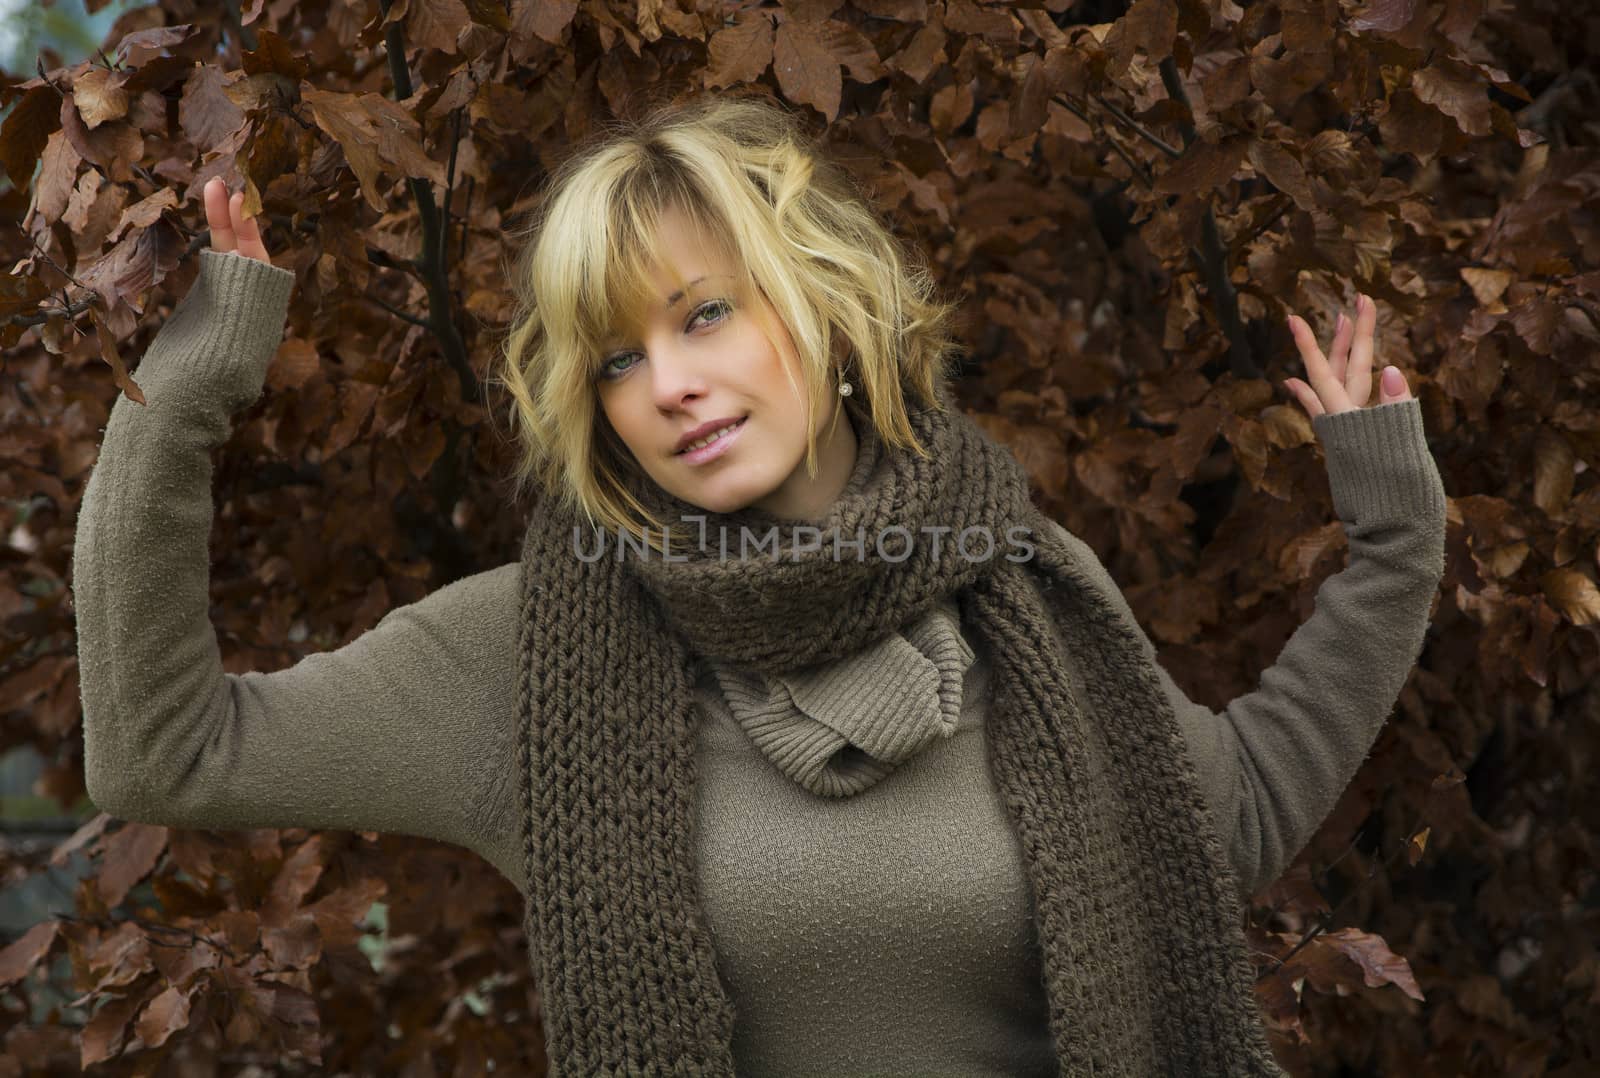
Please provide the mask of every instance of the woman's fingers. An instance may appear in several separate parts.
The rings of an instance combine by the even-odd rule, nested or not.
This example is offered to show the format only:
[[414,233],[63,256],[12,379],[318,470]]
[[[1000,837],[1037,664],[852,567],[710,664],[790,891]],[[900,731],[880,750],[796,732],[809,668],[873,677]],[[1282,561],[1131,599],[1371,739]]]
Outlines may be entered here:
[[1330,346],[1328,357],[1329,364],[1335,378],[1342,382],[1345,380],[1351,342],[1354,335],[1354,323],[1341,310],[1336,317],[1334,338]]
[[1373,371],[1374,343],[1377,316],[1375,303],[1367,295],[1359,295],[1357,302],[1357,313],[1355,321],[1355,330],[1350,352],[1349,367],[1343,380],[1350,398],[1359,406],[1365,406],[1371,395]]
[[1299,379],[1289,378],[1282,383],[1295,397],[1306,411],[1310,417],[1314,418],[1323,414],[1325,410],[1315,392],[1307,385]]
[[254,218],[246,218],[243,213],[244,193],[239,191],[230,199],[229,208],[234,232],[238,243],[237,252],[244,256],[270,262],[259,228],[258,220]]
[[207,182],[204,188],[204,202],[212,249],[229,253],[237,248],[237,242],[230,212],[229,199],[224,181],[218,177]]
[[1309,385],[1317,401],[1317,411],[1312,411],[1310,402],[1302,398],[1302,402],[1313,415],[1326,411],[1336,412],[1351,407],[1341,379],[1336,377],[1327,359],[1322,352],[1309,325],[1297,315],[1289,315],[1288,324],[1305,366]]
[[246,218],[243,211],[244,193],[239,192],[229,195],[225,181],[219,177],[207,182],[202,191],[212,250],[228,252],[270,263],[270,259],[256,219]]

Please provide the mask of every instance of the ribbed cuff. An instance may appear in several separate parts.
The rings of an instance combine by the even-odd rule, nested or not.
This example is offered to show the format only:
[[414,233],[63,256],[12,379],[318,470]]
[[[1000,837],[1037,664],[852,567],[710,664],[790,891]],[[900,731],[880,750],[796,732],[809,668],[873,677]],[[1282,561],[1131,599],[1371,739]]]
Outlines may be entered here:
[[1312,427],[1323,445],[1335,513],[1346,523],[1367,523],[1405,519],[1442,519],[1445,512],[1445,493],[1434,459],[1427,445],[1419,400],[1411,399],[1314,417]]
[[288,303],[296,278],[294,272],[233,253],[202,249],[198,277],[150,345],[133,374],[143,389],[166,396],[192,397],[195,393],[220,394],[232,411],[243,407],[260,395],[269,363],[281,340]]

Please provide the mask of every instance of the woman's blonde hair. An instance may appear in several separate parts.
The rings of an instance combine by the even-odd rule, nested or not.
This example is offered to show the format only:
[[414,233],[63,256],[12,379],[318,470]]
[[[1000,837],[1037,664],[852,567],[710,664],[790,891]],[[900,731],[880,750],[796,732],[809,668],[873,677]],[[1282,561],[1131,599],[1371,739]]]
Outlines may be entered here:
[[884,444],[927,456],[908,423],[907,389],[922,407],[938,408],[937,387],[951,373],[953,305],[937,300],[931,275],[876,217],[843,170],[826,159],[787,109],[755,98],[706,97],[656,108],[640,120],[622,121],[558,166],[525,228],[513,240],[521,247],[509,274],[517,307],[501,357],[501,382],[512,396],[522,455],[514,477],[519,495],[534,481],[599,527],[633,531],[662,525],[630,495],[620,478],[636,466],[598,407],[596,380],[606,343],[649,293],[653,233],[663,211],[678,211],[724,247],[743,276],[747,295],[764,295],[796,343],[808,403],[807,474],[816,474],[816,416],[832,387],[838,348],[848,349],[848,372]]

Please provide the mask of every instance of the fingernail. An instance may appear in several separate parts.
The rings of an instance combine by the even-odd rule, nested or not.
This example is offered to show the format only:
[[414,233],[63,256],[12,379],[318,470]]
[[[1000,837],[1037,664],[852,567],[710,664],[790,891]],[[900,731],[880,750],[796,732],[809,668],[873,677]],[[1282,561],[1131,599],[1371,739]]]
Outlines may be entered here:
[[1392,396],[1401,394],[1404,389],[1404,380],[1398,368],[1393,366],[1387,366],[1382,373],[1382,382],[1385,392]]
[[1336,319],[1335,330],[1336,334],[1342,330],[1346,321],[1346,317],[1341,310],[1338,314]]

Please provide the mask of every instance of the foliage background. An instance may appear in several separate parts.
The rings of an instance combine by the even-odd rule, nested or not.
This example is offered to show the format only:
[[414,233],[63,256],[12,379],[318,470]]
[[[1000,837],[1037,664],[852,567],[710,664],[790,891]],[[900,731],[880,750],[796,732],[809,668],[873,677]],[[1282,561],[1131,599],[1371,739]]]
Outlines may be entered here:
[[[276,0],[216,6],[166,0],[119,17],[101,57],[69,66],[46,54],[38,76],[0,85],[4,278],[0,330],[0,751],[29,743],[50,761],[38,791],[71,806],[83,794],[73,619],[67,576],[78,502],[115,394],[138,395],[136,358],[195,275],[205,179],[239,174],[276,260],[300,278],[263,398],[241,416],[216,471],[212,615],[227,670],[273,670],[355,638],[391,608],[516,556],[521,516],[507,501],[504,402],[481,392],[507,318],[503,235],[562,152],[615,115],[694,90],[767,93],[802,109],[891,222],[919,245],[966,313],[963,401],[1028,464],[1043,506],[1099,551],[1186,692],[1216,709],[1251,689],[1347,554],[1315,436],[1280,381],[1300,371],[1283,316],[1303,312],[1327,340],[1333,315],[1363,290],[1380,303],[1380,357],[1407,372],[1451,498],[1446,571],[1425,650],[1368,762],[1295,867],[1257,897],[1248,928],[1275,1047],[1293,1074],[1581,1075],[1600,1067],[1596,758],[1600,743],[1600,484],[1600,302],[1595,9],[1551,0],[1042,0],[995,4],[964,0]],[[67,907],[0,949],[0,1074],[157,1073],[543,1073],[516,889],[469,853],[413,839],[293,830],[224,835],[117,823],[100,814],[53,854],[5,850],[5,880],[85,850],[95,866]]]

